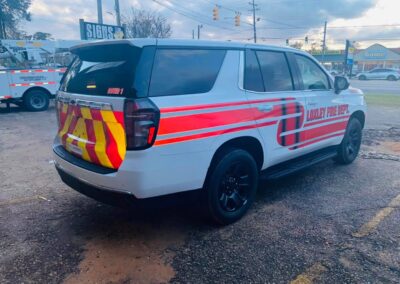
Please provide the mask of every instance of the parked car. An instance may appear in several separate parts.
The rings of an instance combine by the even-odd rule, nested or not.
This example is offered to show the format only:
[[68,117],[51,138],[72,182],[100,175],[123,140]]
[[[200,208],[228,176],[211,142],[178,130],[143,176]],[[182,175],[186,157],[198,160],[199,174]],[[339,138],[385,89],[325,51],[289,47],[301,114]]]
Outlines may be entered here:
[[367,72],[363,72],[358,74],[357,77],[359,80],[384,80],[395,81],[400,79],[400,70],[391,69],[387,68],[376,68]]
[[79,46],[71,50],[77,56],[64,78],[57,96],[58,130],[53,146],[56,167],[63,181],[77,191],[105,202],[112,202],[106,194],[118,194],[132,200],[143,199],[199,189],[202,197],[199,201],[215,221],[222,224],[232,223],[244,215],[254,200],[260,173],[270,179],[279,178],[326,159],[334,158],[340,164],[350,164],[355,160],[359,151],[366,110],[363,92],[350,87],[347,78],[338,76],[334,79],[312,56],[298,49],[250,44],[208,41],[138,39],[100,42]]

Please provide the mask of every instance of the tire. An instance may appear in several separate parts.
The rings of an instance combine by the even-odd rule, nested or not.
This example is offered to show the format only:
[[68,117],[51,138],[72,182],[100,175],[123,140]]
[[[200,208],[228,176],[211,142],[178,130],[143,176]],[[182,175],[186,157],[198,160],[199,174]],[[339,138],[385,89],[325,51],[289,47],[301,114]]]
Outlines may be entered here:
[[346,131],[345,135],[341,143],[338,148],[338,154],[335,161],[341,164],[349,164],[353,162],[356,158],[359,152],[361,144],[362,136],[362,126],[359,120],[353,117],[349,122]]
[[205,206],[209,217],[218,224],[225,225],[232,223],[240,219],[247,211],[253,202],[256,194],[258,183],[258,170],[257,165],[253,157],[247,152],[243,150],[234,148],[229,148],[224,151],[218,156],[218,160],[210,170],[205,186],[206,202]]
[[360,75],[358,79],[361,80],[366,80],[367,79],[365,75],[361,75],[361,77]]
[[24,105],[27,110],[32,111],[43,111],[48,109],[49,103],[49,95],[45,92],[41,90],[30,90],[24,97]]
[[396,81],[396,77],[392,75],[389,75],[387,78],[388,81]]

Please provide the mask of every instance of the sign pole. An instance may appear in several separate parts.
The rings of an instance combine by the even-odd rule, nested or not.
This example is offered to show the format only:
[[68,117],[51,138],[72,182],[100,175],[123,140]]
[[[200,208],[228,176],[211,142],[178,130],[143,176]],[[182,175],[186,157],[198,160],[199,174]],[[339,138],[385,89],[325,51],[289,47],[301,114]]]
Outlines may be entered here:
[[85,40],[87,39],[86,37],[85,28],[84,19],[79,19],[80,30],[80,34],[81,40]]
[[116,16],[116,20],[117,26],[121,26],[121,18],[120,11],[119,0],[115,0],[115,6]]
[[103,24],[102,8],[102,0],[97,0],[97,6],[98,18],[98,22],[99,24]]

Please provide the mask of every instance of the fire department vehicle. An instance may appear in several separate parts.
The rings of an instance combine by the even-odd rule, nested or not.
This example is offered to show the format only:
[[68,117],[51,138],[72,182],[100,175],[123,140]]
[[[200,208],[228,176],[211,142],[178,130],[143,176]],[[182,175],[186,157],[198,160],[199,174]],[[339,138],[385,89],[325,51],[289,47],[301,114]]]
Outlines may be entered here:
[[54,96],[59,87],[59,83],[71,59],[69,48],[83,41],[56,41],[44,40],[40,41],[16,40],[0,40],[0,103],[12,103],[23,106],[31,111],[39,111],[46,110],[49,104],[49,100]]
[[306,53],[295,49],[260,45],[221,42],[137,39],[109,42],[100,42],[78,46],[71,50],[77,56],[64,78],[57,96],[57,105],[59,129],[54,142],[55,166],[64,182],[79,192],[109,203],[114,195],[123,196],[136,200],[198,189],[208,213],[216,221],[223,224],[234,222],[244,215],[254,200],[259,175],[272,179],[279,178],[326,159],[334,158],[339,164],[348,164],[354,161],[359,151],[366,110],[365,100],[362,91],[350,87],[346,78],[338,76],[334,79],[315,59]]

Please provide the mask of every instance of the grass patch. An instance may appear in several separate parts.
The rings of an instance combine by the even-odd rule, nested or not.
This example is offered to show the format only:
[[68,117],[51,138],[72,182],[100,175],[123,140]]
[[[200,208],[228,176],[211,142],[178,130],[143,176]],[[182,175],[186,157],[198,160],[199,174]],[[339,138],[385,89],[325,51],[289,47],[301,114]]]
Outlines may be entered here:
[[377,105],[395,107],[400,107],[400,95],[395,95],[375,94],[368,94],[364,96],[368,104],[373,105]]

